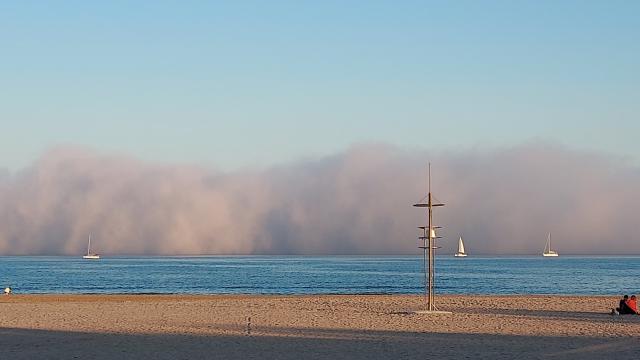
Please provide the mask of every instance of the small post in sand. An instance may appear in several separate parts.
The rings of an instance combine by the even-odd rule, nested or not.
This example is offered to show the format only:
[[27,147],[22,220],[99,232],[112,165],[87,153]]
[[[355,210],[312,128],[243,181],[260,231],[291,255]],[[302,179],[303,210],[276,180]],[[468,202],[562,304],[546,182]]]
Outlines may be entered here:
[[425,306],[424,310],[415,311],[414,313],[423,314],[450,314],[451,312],[438,310],[434,303],[434,282],[435,274],[434,270],[435,260],[435,251],[437,248],[435,245],[436,234],[434,230],[441,227],[433,225],[433,207],[445,206],[443,203],[434,203],[434,198],[431,191],[431,165],[429,162],[428,171],[428,192],[427,196],[417,203],[412,206],[417,207],[425,207],[428,209],[427,216],[428,225],[419,227],[423,232],[423,236],[419,237],[423,242],[423,246],[419,246],[423,251],[423,256],[425,275]]

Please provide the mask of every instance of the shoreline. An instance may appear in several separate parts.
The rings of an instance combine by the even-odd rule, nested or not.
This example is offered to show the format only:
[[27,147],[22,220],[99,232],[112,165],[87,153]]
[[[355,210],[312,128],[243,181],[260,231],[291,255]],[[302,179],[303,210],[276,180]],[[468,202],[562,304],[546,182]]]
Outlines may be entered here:
[[[44,292],[40,293],[33,292],[27,293],[16,293],[14,288],[13,293],[7,297],[16,296],[24,297],[33,296],[88,296],[149,296],[151,297],[156,296],[160,297],[165,296],[204,297],[223,297],[227,296],[248,297],[309,297],[338,296],[378,296],[382,297],[386,296],[409,297],[424,297],[424,293],[419,294],[411,293],[182,293],[178,292],[174,293],[163,292],[153,293],[73,293],[48,293]],[[467,293],[462,294],[448,293],[443,294],[437,294],[434,296],[443,298],[456,297],[621,297],[625,294],[585,294],[557,293],[551,294],[537,293],[507,294]],[[631,292],[625,293],[631,295],[633,294],[640,295],[640,289],[637,293]],[[0,300],[7,295],[0,294]]]

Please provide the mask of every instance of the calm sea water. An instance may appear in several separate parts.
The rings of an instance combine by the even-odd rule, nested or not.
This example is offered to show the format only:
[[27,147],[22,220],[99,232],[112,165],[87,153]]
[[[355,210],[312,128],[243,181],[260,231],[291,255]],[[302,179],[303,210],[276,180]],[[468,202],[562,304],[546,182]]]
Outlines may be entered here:
[[[423,292],[424,280],[421,257],[407,256],[392,257],[350,256],[312,257],[279,256],[210,256],[206,257],[109,257],[96,261],[83,260],[77,257],[0,257],[0,286],[11,286],[16,293],[110,293],[261,294],[415,294]],[[437,292],[451,294],[605,294],[640,293],[640,257],[575,257],[545,258],[537,257],[471,257],[463,259],[440,257],[436,260],[436,280]]]

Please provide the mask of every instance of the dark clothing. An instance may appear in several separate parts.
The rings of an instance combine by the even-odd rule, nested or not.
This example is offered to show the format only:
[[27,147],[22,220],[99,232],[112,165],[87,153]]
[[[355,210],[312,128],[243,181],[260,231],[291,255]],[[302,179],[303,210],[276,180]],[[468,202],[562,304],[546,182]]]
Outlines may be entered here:
[[624,314],[636,314],[636,311],[628,306],[627,301],[623,300],[620,300],[619,306],[620,307],[616,309],[621,315]]
[[618,307],[614,310],[620,314],[625,314],[626,312],[626,304],[624,299],[623,299],[619,301],[619,307]]

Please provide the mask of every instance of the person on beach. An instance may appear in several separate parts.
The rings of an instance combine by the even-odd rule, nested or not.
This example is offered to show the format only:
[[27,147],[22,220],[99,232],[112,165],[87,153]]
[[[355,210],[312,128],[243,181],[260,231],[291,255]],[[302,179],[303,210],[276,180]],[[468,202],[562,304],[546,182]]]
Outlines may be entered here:
[[625,295],[620,302],[617,308],[611,310],[611,315],[629,315],[638,314],[638,304],[636,300],[636,296],[634,295],[629,298],[629,295]]
[[628,295],[624,295],[623,299],[619,303],[619,307],[612,310],[611,315],[617,314],[621,315],[630,314],[638,314],[637,307],[637,303],[636,296],[632,295],[630,299]]
[[4,294],[6,295],[10,295],[12,291],[13,290],[9,287],[6,287],[4,290]]
[[630,314],[638,314],[637,305],[636,295],[632,295],[630,299],[626,302],[626,304],[630,311]]
[[626,314],[628,309],[626,304],[629,298],[629,296],[624,294],[623,299],[622,298],[619,302],[619,307],[615,308],[614,312],[613,310],[612,313],[613,314]]

